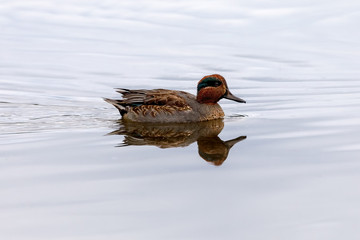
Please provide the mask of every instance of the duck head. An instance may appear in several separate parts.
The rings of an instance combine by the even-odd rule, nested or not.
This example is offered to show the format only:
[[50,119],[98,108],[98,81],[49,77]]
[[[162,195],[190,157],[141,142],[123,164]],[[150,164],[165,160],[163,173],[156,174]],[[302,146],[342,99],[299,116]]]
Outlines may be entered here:
[[238,102],[242,103],[246,103],[246,101],[233,95],[229,90],[227,84],[225,80],[221,75],[217,74],[212,74],[214,75],[209,75],[202,78],[199,82],[197,88],[197,101],[200,103],[210,104],[214,104],[218,102],[220,99],[224,98]]

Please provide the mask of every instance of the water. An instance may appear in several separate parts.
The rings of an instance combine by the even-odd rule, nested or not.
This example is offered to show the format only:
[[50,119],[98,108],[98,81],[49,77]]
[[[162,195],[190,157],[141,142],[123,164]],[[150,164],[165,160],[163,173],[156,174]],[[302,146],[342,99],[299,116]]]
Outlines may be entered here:
[[[0,239],[269,239],[360,239],[359,174],[360,92],[359,66],[360,54],[358,23],[360,3],[353,1],[195,1],[101,1],[3,0],[0,5],[1,36],[0,41],[0,161],[1,165],[0,184]],[[247,105],[224,100],[220,101],[227,118],[204,126],[129,126],[120,121],[117,110],[103,101],[102,97],[118,97],[113,88],[171,88],[195,93],[196,82],[203,76],[212,73],[223,74],[233,94],[247,100]]]

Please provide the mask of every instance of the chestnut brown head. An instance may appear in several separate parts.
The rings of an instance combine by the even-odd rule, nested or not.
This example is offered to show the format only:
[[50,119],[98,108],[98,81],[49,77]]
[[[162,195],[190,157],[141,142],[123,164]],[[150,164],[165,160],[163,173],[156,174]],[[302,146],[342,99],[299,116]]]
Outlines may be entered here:
[[210,104],[214,104],[218,102],[220,99],[225,98],[238,102],[242,103],[246,103],[246,101],[233,95],[229,90],[227,84],[225,80],[221,75],[217,74],[212,74],[214,75],[209,75],[202,78],[199,82],[197,88],[197,101],[200,103]]

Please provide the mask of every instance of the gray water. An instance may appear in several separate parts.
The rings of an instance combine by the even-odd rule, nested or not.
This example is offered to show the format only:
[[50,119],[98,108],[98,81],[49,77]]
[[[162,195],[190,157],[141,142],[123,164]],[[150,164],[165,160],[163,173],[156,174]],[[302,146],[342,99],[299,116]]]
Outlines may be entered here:
[[[360,239],[360,160],[360,108],[360,32],[360,3],[356,1],[180,1],[81,0],[75,1],[35,0],[3,0],[0,4],[0,172],[0,239],[87,239],[277,239],[327,239]],[[113,88],[169,88],[195,93],[197,81],[206,74],[221,73],[226,79],[232,93],[246,100],[247,105],[224,100],[220,102],[226,115],[225,119],[202,126],[194,124],[183,126],[138,126],[124,124],[115,108],[104,102],[101,97],[119,98]]]

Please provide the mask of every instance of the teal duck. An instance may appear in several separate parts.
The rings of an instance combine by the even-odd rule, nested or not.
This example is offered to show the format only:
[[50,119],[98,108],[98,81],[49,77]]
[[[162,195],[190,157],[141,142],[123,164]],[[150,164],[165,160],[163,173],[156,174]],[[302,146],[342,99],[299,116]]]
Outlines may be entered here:
[[181,91],[163,89],[143,90],[132,90],[121,88],[116,88],[117,92],[122,94],[123,99],[119,100],[104,98],[105,101],[111,104],[118,109],[124,121],[163,123],[172,123],[197,122],[218,119],[224,117],[224,112],[217,102],[223,98],[246,104],[246,101],[233,95],[229,90],[225,78],[218,74],[214,74],[203,77],[198,83],[196,96],[187,92]]

